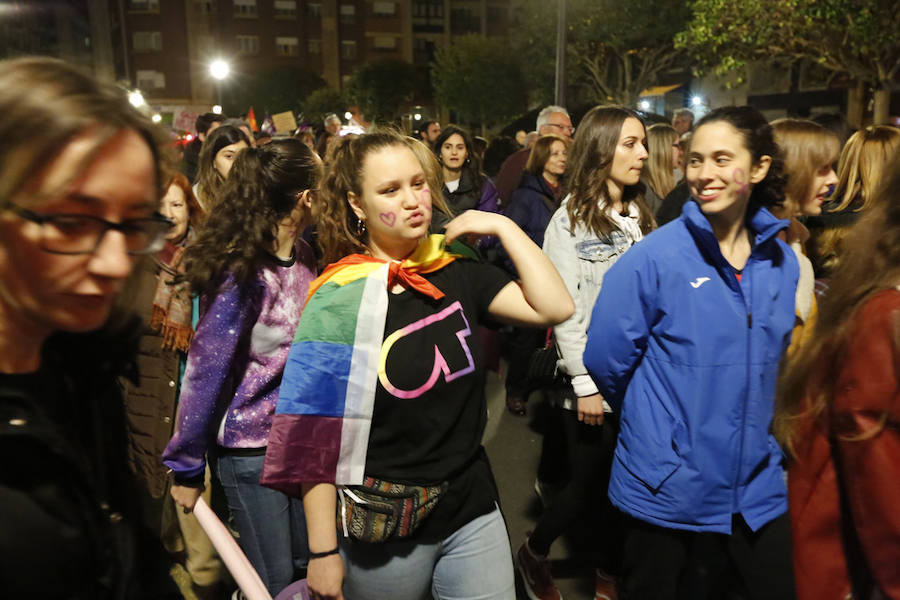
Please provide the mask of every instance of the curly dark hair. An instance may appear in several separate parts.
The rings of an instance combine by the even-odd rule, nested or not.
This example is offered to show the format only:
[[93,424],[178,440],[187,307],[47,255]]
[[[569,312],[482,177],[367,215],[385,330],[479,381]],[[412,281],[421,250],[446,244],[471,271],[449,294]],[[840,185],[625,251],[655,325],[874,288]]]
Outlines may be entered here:
[[215,293],[227,272],[232,275],[237,286],[252,281],[264,264],[272,260],[276,240],[277,224],[297,207],[299,194],[306,190],[315,190],[321,177],[321,163],[312,150],[300,140],[290,138],[274,141],[264,146],[243,151],[236,158],[222,191],[219,204],[210,214],[185,254],[185,276],[195,294]]
[[771,156],[771,163],[765,178],[753,186],[747,212],[752,214],[759,207],[773,208],[783,206],[785,199],[785,187],[787,179],[784,173],[784,164],[781,150],[775,141],[771,125],[757,109],[749,106],[725,106],[713,110],[702,118],[694,129],[694,133],[704,125],[716,122],[726,122],[736,129],[743,138],[746,147],[751,155],[753,164],[757,164],[763,156]]

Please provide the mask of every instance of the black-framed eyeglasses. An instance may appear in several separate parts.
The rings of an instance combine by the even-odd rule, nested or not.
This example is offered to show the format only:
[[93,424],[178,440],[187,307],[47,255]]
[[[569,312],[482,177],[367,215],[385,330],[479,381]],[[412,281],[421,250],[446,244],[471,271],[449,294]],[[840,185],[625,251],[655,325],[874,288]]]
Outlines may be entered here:
[[71,255],[90,254],[96,251],[106,233],[111,229],[123,234],[126,240],[126,253],[133,255],[153,254],[164,247],[167,234],[173,226],[173,222],[157,213],[150,217],[131,219],[116,223],[95,216],[79,214],[41,214],[14,205],[9,209],[19,216],[41,226],[40,248],[48,253]]
[[547,123],[546,125],[571,134],[575,133],[576,128],[570,125],[569,126],[552,123]]

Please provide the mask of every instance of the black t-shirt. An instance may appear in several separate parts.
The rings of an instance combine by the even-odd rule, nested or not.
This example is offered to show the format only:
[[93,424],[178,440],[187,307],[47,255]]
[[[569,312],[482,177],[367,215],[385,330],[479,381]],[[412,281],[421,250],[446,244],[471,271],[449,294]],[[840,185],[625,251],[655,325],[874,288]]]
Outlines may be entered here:
[[509,275],[494,266],[469,260],[457,260],[441,270],[424,276],[446,295],[438,301],[412,291],[389,295],[382,355],[384,368],[380,370],[367,455],[366,474],[391,481],[424,485],[450,481],[450,487],[433,512],[415,533],[416,538],[429,541],[440,539],[472,519],[493,509],[496,491],[481,441],[486,422],[485,375],[478,326],[487,316],[487,308],[496,295],[510,280]]

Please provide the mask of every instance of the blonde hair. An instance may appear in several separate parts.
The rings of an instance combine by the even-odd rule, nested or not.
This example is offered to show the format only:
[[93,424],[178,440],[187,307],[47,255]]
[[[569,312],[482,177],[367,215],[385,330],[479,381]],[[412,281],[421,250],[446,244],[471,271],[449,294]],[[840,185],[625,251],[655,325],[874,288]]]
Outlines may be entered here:
[[79,135],[90,131],[93,146],[70,176],[70,180],[79,176],[95,158],[96,151],[122,130],[133,130],[144,140],[152,153],[156,184],[157,200],[163,196],[163,148],[166,141],[161,131],[129,103],[123,90],[100,82],[61,60],[41,57],[29,57],[0,61],[0,134],[4,142],[3,159],[0,163],[0,210],[14,201],[27,207],[40,201],[41,193],[17,199],[44,169]]
[[665,198],[675,186],[674,170],[672,163],[672,147],[679,143],[679,135],[672,125],[658,123],[650,126],[647,130],[649,156],[645,165],[646,179],[654,193],[661,199]]
[[830,211],[837,212],[850,208],[855,211],[863,211],[871,205],[871,198],[874,191],[878,186],[884,173],[884,168],[900,144],[900,129],[886,125],[868,126],[854,133],[848,140],[841,154],[838,169],[838,183],[834,198],[837,203]]
[[441,192],[440,168],[432,151],[420,141],[402,134],[392,129],[382,129],[356,137],[342,138],[336,145],[332,160],[327,166],[320,193],[316,197],[318,221],[318,241],[323,253],[322,262],[327,265],[350,254],[366,252],[368,240],[365,231],[357,235],[358,219],[349,204],[348,196],[350,192],[362,196],[362,179],[366,158],[372,153],[391,147],[404,147],[410,150],[423,168],[430,191],[433,208],[451,215]]
[[780,149],[784,165],[784,171],[788,178],[785,188],[785,201],[783,209],[776,211],[786,218],[798,215],[809,194],[816,175],[820,169],[835,162],[840,150],[839,140],[835,134],[813,121],[803,119],[785,118],[772,121],[773,136]]

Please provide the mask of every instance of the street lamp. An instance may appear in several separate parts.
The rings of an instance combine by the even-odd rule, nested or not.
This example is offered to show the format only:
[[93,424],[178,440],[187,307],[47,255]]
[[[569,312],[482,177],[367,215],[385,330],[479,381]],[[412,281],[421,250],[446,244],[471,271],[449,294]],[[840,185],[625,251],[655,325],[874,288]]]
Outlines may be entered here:
[[225,61],[221,59],[216,59],[210,64],[209,69],[210,75],[216,80],[216,84],[218,105],[222,105],[222,82],[230,75],[230,65]]
[[145,101],[142,94],[139,90],[135,90],[130,92],[128,96],[129,101],[134,107],[138,108],[144,105]]
[[228,63],[221,59],[215,59],[210,65],[210,73],[212,77],[220,81],[225,79],[230,73],[230,67]]

